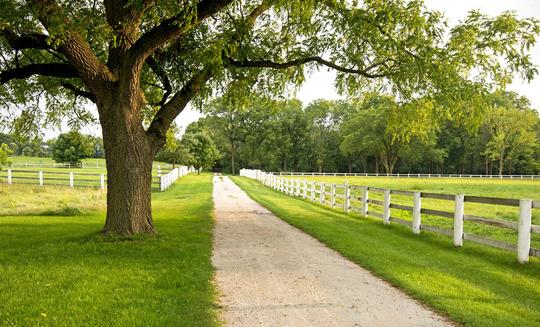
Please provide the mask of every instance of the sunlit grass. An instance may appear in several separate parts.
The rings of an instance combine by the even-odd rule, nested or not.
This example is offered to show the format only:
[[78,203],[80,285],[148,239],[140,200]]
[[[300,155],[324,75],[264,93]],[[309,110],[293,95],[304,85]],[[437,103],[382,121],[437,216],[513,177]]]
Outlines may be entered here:
[[[158,237],[137,237],[131,240],[104,238],[99,234],[104,222],[103,197],[98,191],[54,188],[38,188],[38,193],[28,193],[26,187],[13,185],[10,189],[4,188],[0,201],[21,203],[26,193],[27,214],[40,214],[49,209],[49,216],[33,216],[29,215],[5,216],[5,210],[0,217],[0,319],[1,325],[40,325],[101,326],[168,325],[207,326],[217,324],[213,307],[214,291],[211,283],[213,272],[210,260],[212,244],[212,184],[210,175],[190,175],[183,178],[166,192],[153,194],[153,210]],[[53,216],[54,212],[65,214],[61,209],[65,203],[85,211],[81,215]]]
[[[489,197],[494,197],[514,199],[533,199],[540,200],[540,180],[512,180],[465,178],[403,178],[381,177],[308,176],[304,177],[288,177],[289,178],[320,182],[328,184],[342,184],[347,183],[351,185],[368,186],[396,190],[420,191],[455,195],[460,194]],[[464,213],[489,218],[493,218],[517,222],[518,218],[519,208],[499,205],[492,205],[473,203],[466,203]],[[517,243],[517,231],[469,221],[465,221],[465,232],[487,237],[513,244]],[[431,199],[422,199],[422,208],[433,209],[450,212],[454,211],[454,201]],[[422,215],[422,222],[427,225],[431,225],[447,229],[451,229],[453,225],[452,219],[427,215]],[[413,205],[412,196],[396,195],[391,195],[391,202],[409,206]],[[411,212],[392,208],[391,215],[398,218],[411,221],[412,217]],[[540,234],[532,234],[532,246],[540,249]],[[384,196],[380,192],[370,191],[369,198],[382,201]],[[540,210],[533,210],[533,224],[540,225]],[[382,213],[382,206],[370,204],[368,209],[373,212]],[[353,190],[351,194],[354,199],[362,196],[361,190]],[[337,207],[342,206],[342,200],[337,198]],[[353,201],[351,205],[359,207],[359,201]],[[330,197],[329,188],[327,188],[327,204]]]
[[490,248],[465,241],[465,246],[461,248],[454,248],[450,237],[428,233],[415,235],[406,227],[394,224],[389,226],[383,225],[380,220],[351,216],[282,194],[248,178],[233,177],[234,181],[255,200],[262,204],[284,220],[310,234],[348,258],[401,288],[415,298],[427,304],[456,321],[467,326],[540,326],[540,260],[531,257],[531,263],[524,265],[518,264],[514,253]]

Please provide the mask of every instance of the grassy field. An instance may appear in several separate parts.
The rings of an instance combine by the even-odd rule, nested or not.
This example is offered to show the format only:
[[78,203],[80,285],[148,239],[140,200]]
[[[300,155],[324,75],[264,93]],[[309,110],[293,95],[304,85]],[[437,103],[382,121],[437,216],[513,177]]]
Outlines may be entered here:
[[234,181],[255,200],[269,209],[284,220],[308,233],[353,261],[366,268],[404,290],[410,295],[427,304],[456,321],[467,326],[540,326],[540,261],[533,257],[530,264],[521,265],[516,262],[514,254],[508,252],[468,243],[462,248],[453,248],[451,239],[445,236],[428,233],[413,235],[408,228],[400,225],[383,226],[380,221],[369,218],[365,219],[343,214],[308,202],[282,194],[247,178],[233,177]]
[[[52,165],[56,163],[52,158],[44,157],[15,156],[13,156],[8,158],[12,163],[18,166],[23,165],[27,163],[30,165],[40,165],[38,164],[47,165]],[[86,158],[81,160],[82,163],[90,169],[94,168],[94,167],[100,171],[104,171],[105,165],[105,159],[101,158]],[[157,164],[165,168],[171,166],[171,164],[156,161],[154,164],[154,169],[157,169]]]
[[0,325],[113,325],[117,326],[162,325],[210,326],[217,324],[214,308],[214,290],[211,284],[213,270],[210,260],[212,245],[212,184],[210,175],[187,175],[167,191],[153,195],[154,220],[159,236],[152,238],[140,238],[132,240],[116,240],[104,239],[98,234],[104,223],[104,196],[98,191],[85,189],[45,188],[15,185],[0,187]]
[[[540,200],[540,180],[511,180],[489,179],[425,178],[356,177],[330,176],[321,177],[314,176],[300,177],[312,181],[339,184],[349,183],[350,185],[369,186],[388,189],[398,190],[421,191],[448,194],[459,194],[516,199],[531,199]],[[506,206],[471,203],[466,203],[464,213],[489,218],[494,218],[517,222],[518,218],[519,208]],[[517,240],[517,231],[502,228],[469,221],[465,221],[465,232],[515,244]],[[450,212],[454,212],[454,201],[431,199],[422,199],[422,208],[434,209]],[[422,223],[448,229],[454,228],[452,219],[427,215],[422,215]],[[392,203],[412,206],[413,201],[411,196],[399,195],[392,195]],[[391,215],[408,221],[412,220],[411,212],[397,209],[392,209]],[[532,246],[540,249],[540,234],[532,234]],[[540,210],[533,210],[533,224],[540,225]],[[369,198],[382,201],[383,197],[382,193],[376,192],[370,192]],[[382,207],[370,203],[368,210],[382,214]],[[361,198],[361,191],[359,190],[351,195]],[[342,201],[338,199],[338,205]]]
[[[101,181],[101,174],[106,175],[105,160],[98,158],[90,158],[81,160],[86,168],[81,168],[53,167],[55,162],[50,158],[34,157],[17,156],[8,158],[15,165],[12,169],[12,182],[18,184],[27,184],[34,185],[39,184],[38,173],[42,170],[45,185],[50,185],[69,186],[69,173],[73,171],[74,177],[74,186],[81,186],[100,187]],[[160,166],[161,173],[164,174],[171,170],[172,165],[160,162],[153,162],[153,188],[159,188],[158,165]],[[0,183],[7,183],[7,167],[0,167]],[[25,164],[28,163],[28,166],[20,166]]]

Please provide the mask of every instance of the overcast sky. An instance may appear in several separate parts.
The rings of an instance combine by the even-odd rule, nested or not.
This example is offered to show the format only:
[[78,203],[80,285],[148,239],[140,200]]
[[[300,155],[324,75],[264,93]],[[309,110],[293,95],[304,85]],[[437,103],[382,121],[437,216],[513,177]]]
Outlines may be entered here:
[[[470,10],[478,9],[483,13],[490,15],[497,15],[504,11],[513,10],[517,12],[518,16],[522,18],[529,17],[540,17],[540,0],[515,0],[511,1],[503,0],[425,0],[426,6],[430,9],[438,10],[444,13],[449,22],[450,27],[454,25],[464,18]],[[305,104],[319,98],[332,99],[336,99],[340,98],[335,89],[334,84],[334,73],[325,69],[321,69],[321,71],[313,73],[306,81],[299,91],[297,97]],[[528,97],[531,101],[534,109],[540,109],[540,77],[538,77],[530,83],[526,83],[522,81],[516,81],[508,88]],[[200,113],[188,108],[176,119],[177,124],[183,128],[201,117]],[[533,61],[536,65],[540,65],[540,45],[537,45],[532,52]],[[95,127],[87,129],[94,134],[96,131]]]

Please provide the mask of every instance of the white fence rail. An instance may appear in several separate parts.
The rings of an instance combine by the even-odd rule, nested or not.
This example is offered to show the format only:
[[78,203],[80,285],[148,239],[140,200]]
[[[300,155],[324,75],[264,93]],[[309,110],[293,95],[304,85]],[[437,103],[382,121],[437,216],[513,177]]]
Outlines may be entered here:
[[[8,165],[1,166],[4,168],[90,168],[101,169],[99,168],[105,169],[106,167],[104,160],[103,162],[93,162],[95,163],[88,162],[84,162],[76,164],[62,163],[54,163],[56,162],[51,163],[33,162],[15,162]],[[160,169],[171,170],[173,165],[171,164],[166,164],[162,163],[157,165],[157,169],[160,170]]]
[[[365,186],[332,184],[289,178],[257,170],[241,169],[239,175],[258,180],[267,186],[291,196],[295,196],[333,208],[338,208],[347,213],[356,212],[365,217],[369,216],[382,219],[384,224],[396,223],[409,226],[414,234],[418,234],[423,230],[444,234],[452,237],[454,245],[458,247],[463,246],[463,239],[501,249],[515,251],[519,262],[524,263],[529,261],[529,256],[540,257],[540,249],[531,248],[531,233],[540,234],[540,225],[532,225],[532,210],[540,208],[540,201],[471,196],[460,194],[454,195],[414,191],[394,190]],[[501,219],[489,218],[465,214],[465,203],[475,203],[515,207],[519,207],[519,222],[515,222]],[[464,220],[506,229],[517,230],[517,244],[512,244],[498,240],[491,239],[464,231]],[[454,212],[422,208],[422,198],[454,201]],[[438,227],[421,223],[422,214],[445,218],[453,220],[453,230]],[[412,197],[412,206],[394,203],[390,200],[393,194]],[[412,221],[390,216],[392,209],[408,211],[412,213]],[[383,200],[370,199],[370,192],[382,194]],[[377,212],[369,211],[369,204],[382,208],[382,214]]]
[[191,172],[191,169],[185,166],[181,166],[171,170],[171,171],[164,175],[159,176],[160,180],[160,191],[164,191],[172,185],[173,185],[175,181]]
[[[107,174],[81,171],[72,172],[62,171],[28,170],[6,169],[8,170],[0,170],[0,181],[9,184],[26,184],[43,186],[47,185],[56,186],[83,187],[91,187],[105,189],[107,181]],[[193,169],[185,166],[180,166],[171,170],[164,174],[161,174],[161,169],[158,169],[158,174],[152,177],[152,189],[155,190],[163,191],[170,187],[175,181],[193,171]]]
[[329,173],[307,172],[286,172],[269,172],[275,175],[284,176],[339,176],[362,177],[384,177],[407,178],[469,178],[492,179],[540,179],[540,175],[493,175],[471,174],[424,174],[416,173],[418,174],[408,173],[402,174],[398,173],[394,174],[380,173]]

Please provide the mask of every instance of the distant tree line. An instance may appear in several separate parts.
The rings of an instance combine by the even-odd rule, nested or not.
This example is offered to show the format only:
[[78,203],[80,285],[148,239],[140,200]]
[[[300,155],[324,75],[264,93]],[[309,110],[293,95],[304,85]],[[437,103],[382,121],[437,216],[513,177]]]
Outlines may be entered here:
[[471,110],[471,114],[454,117],[440,115],[434,102],[420,99],[412,103],[402,104],[389,96],[371,93],[357,100],[316,100],[304,107],[299,100],[274,101],[257,97],[245,103],[237,103],[229,98],[222,98],[213,102],[207,110],[207,115],[189,127],[207,131],[222,154],[215,167],[226,172],[237,173],[239,168],[256,168],[270,171],[429,173],[517,174],[536,174],[540,172],[540,121],[538,112],[532,109],[528,100],[512,92],[491,93],[481,110]]
[[57,137],[46,141],[41,138],[36,138],[29,140],[21,139],[10,134],[0,133],[0,146],[5,145],[8,150],[10,155],[17,156],[40,157],[51,157],[57,162],[77,164],[82,158],[104,158],[104,153],[103,142],[101,138],[95,136],[82,134],[76,131],[71,131],[66,133],[61,134]]

